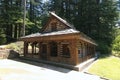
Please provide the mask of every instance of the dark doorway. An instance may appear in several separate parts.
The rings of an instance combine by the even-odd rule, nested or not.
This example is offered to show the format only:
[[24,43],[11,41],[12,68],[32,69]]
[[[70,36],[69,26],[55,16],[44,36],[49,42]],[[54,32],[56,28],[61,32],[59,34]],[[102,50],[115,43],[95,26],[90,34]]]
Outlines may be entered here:
[[50,55],[53,57],[57,57],[58,53],[57,55],[58,50],[57,47],[57,43],[55,42],[51,42],[50,45]]
[[42,44],[41,49],[41,58],[45,60],[47,60],[47,44]]

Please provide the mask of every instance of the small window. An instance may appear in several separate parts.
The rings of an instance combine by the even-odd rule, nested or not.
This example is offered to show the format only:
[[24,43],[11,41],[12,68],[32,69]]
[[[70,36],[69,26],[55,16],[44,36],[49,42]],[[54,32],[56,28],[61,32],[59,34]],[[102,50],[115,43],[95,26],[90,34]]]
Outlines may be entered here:
[[78,49],[78,57],[81,58],[83,57],[83,54],[81,50],[83,49]]
[[80,41],[78,48],[78,57],[81,58],[83,57],[83,46],[81,42]]
[[56,23],[51,23],[51,29],[52,31],[56,31],[57,29],[57,23],[55,22]]
[[70,45],[68,44],[63,44],[62,47],[62,56],[69,58],[70,56],[70,51],[68,46]]

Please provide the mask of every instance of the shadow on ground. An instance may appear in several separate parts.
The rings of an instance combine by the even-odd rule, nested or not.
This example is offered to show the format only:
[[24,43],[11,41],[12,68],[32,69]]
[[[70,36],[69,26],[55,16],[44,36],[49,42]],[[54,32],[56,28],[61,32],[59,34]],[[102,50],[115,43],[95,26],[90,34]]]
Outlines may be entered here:
[[33,61],[25,60],[24,60],[20,58],[13,58],[15,59],[10,59],[12,60],[24,63],[36,66],[41,67],[44,69],[49,69],[60,72],[67,73],[73,70],[69,69],[68,69],[56,66],[42,63]]

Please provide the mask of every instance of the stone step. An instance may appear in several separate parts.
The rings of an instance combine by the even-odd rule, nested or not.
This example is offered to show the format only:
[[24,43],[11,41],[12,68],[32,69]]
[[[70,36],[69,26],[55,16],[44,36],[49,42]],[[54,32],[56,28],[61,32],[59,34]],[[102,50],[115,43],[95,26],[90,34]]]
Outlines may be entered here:
[[96,58],[92,58],[76,66],[67,64],[54,62],[50,61],[48,61],[37,59],[24,57],[19,57],[22,59],[32,61],[43,63],[48,64],[55,66],[56,66],[60,67],[74,70],[78,71],[82,71],[85,67],[89,66],[95,59]]
[[83,62],[76,66],[74,66],[78,68],[78,72],[79,70],[80,72],[84,70],[86,68],[96,60],[95,56],[94,58],[88,59],[88,60]]

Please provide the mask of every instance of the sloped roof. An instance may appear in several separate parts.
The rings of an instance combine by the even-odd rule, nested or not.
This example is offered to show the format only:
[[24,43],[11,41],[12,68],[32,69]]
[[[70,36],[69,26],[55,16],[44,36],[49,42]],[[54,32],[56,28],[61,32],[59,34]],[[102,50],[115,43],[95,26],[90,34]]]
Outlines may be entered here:
[[32,34],[22,37],[21,36],[21,40],[23,38],[29,38],[40,37],[51,36],[55,36],[59,35],[57,36],[62,35],[75,33],[79,33],[81,36],[82,40],[86,41],[87,42],[91,43],[95,45],[97,45],[94,40],[87,36],[83,33],[77,30],[73,29],[66,29],[64,30],[58,31],[46,33],[38,33]]
[[[68,34],[79,33],[81,38],[83,38],[81,39],[87,42],[91,43],[95,45],[97,45],[94,40],[89,37],[83,33],[75,29],[73,25],[70,24],[66,21],[55,14],[56,13],[50,12],[50,14],[56,18],[61,22],[65,24],[65,25],[69,27],[70,28],[62,30],[58,31],[50,32],[43,33],[45,32],[38,33],[40,32],[33,34],[22,37],[21,38],[21,39],[28,38],[40,37],[49,36],[63,35]],[[44,28],[45,28],[45,27],[44,26]]]
[[74,33],[78,33],[80,32],[74,29],[66,29],[64,30],[58,31],[46,33],[37,33],[25,36],[26,37],[21,37],[24,38],[36,37],[49,36],[59,35],[68,34]]

